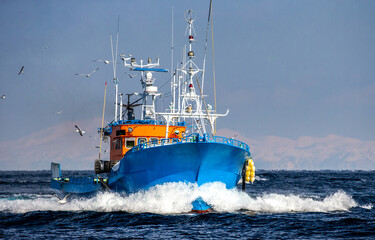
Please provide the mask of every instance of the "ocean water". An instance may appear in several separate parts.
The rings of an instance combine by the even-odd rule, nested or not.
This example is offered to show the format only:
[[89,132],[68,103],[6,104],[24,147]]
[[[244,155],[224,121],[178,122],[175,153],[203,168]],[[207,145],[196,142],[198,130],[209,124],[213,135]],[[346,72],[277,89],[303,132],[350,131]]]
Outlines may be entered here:
[[[90,199],[75,199],[65,204],[59,204],[50,187],[50,171],[0,171],[0,239],[110,239],[237,239],[375,239],[375,171],[272,171],[258,170],[255,183],[246,185],[246,191],[242,193],[240,184],[237,189],[227,190],[221,183],[212,183],[198,187],[194,184],[174,183],[157,186],[147,191],[129,195],[124,195],[113,193],[102,193]],[[204,214],[190,214],[191,203],[198,195],[212,206],[215,212]],[[93,173],[88,171],[75,171],[62,174],[82,175]]]

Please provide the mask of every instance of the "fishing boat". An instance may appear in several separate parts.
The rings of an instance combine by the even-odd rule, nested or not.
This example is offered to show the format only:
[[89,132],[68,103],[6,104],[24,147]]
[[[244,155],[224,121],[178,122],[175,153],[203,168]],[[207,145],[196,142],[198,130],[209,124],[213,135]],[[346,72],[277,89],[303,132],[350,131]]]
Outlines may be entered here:
[[[185,56],[180,65],[171,76],[171,101],[168,109],[162,112],[156,111],[155,102],[161,94],[155,84],[154,75],[169,72],[161,67],[159,58],[154,62],[149,58],[138,63],[133,56],[119,55],[126,69],[138,73],[143,91],[127,94],[127,104],[123,104],[123,95],[118,93],[118,81],[115,73],[114,79],[116,96],[114,120],[106,126],[99,129],[102,141],[108,141],[110,145],[110,153],[109,160],[99,159],[95,160],[95,175],[81,177],[77,176],[62,177],[60,163],[51,163],[52,176],[51,187],[63,197],[69,195],[92,195],[101,191],[111,191],[129,194],[148,189],[157,185],[173,182],[193,183],[201,186],[207,183],[221,182],[229,189],[235,188],[241,178],[244,186],[246,181],[254,181],[254,168],[250,155],[249,146],[245,143],[235,139],[217,136],[215,128],[217,118],[226,116],[230,110],[220,115],[210,104],[206,104],[203,92],[204,74],[204,68],[200,69],[194,61],[195,57],[192,44],[195,40],[193,33],[193,26],[195,18],[193,10],[188,10],[184,16],[187,22],[187,41],[185,49]],[[192,202],[192,211],[200,213],[210,211],[211,207],[201,196]],[[140,107],[140,116],[135,118],[135,107]]]

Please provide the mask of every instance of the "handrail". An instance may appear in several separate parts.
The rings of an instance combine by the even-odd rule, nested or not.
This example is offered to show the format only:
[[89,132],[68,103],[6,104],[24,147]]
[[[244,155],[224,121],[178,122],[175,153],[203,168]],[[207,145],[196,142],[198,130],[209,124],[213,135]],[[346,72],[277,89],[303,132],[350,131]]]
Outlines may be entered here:
[[[110,124],[109,125],[113,126],[127,124],[134,124],[151,125],[166,125],[166,123],[165,121],[155,120],[120,120],[116,122],[114,122]],[[174,126],[182,126],[182,127],[186,126],[185,120],[181,122],[177,122]]]
[[244,149],[248,151],[249,151],[249,146],[245,143],[238,140],[224,137],[220,136],[211,136],[211,139],[209,134],[204,134],[203,136],[196,134],[191,134],[181,139],[177,138],[165,138],[151,141],[140,144],[136,145],[138,146],[133,147],[131,151],[137,151],[141,149],[144,149],[158,147],[168,145],[180,144],[184,143],[203,142],[208,142],[208,143],[212,142],[224,144],[233,146]]
[[[109,135],[112,133],[112,128],[113,126],[122,125],[166,125],[166,123],[165,121],[155,120],[119,120],[115,122],[112,122],[105,127],[99,128],[98,129],[98,133],[103,133],[108,136]],[[184,127],[186,127],[186,122],[184,121],[180,122],[178,122],[173,125],[169,125],[171,126]]]

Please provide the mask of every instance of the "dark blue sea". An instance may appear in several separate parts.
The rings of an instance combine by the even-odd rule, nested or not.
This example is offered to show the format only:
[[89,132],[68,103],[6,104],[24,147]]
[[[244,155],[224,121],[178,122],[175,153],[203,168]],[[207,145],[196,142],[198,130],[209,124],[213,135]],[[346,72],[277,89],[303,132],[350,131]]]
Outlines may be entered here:
[[[221,183],[213,183],[199,187],[183,183],[173,183],[155,187],[147,191],[129,195],[124,195],[113,193],[103,193],[89,199],[74,199],[64,204],[58,203],[50,186],[50,171],[0,171],[0,238],[5,239],[174,239],[340,239],[375,239],[375,171],[272,171],[258,170],[255,183],[246,185],[246,192],[240,191],[241,185],[236,189],[228,190]],[[190,214],[191,199],[200,196],[214,208],[215,212],[206,214]],[[76,171],[62,173],[66,175],[93,174],[88,171]]]

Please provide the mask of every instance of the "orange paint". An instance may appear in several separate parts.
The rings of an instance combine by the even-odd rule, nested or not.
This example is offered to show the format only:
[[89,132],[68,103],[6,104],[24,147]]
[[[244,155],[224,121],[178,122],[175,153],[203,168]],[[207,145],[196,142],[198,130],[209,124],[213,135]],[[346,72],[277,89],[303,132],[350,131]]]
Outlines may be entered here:
[[[129,150],[134,146],[136,146],[144,141],[145,142],[156,140],[164,139],[166,131],[166,125],[159,125],[125,124],[114,126],[112,128],[112,132],[110,136],[110,145],[111,149],[110,154],[110,160],[120,160],[125,154]],[[182,135],[185,131],[187,127],[175,126],[169,126],[167,138],[177,138],[181,139]],[[176,130],[178,130],[178,134],[176,134]],[[129,130],[131,127],[132,131]]]
[[193,210],[190,212],[195,213],[201,214],[213,212],[212,211],[211,207],[210,209],[204,210]]

